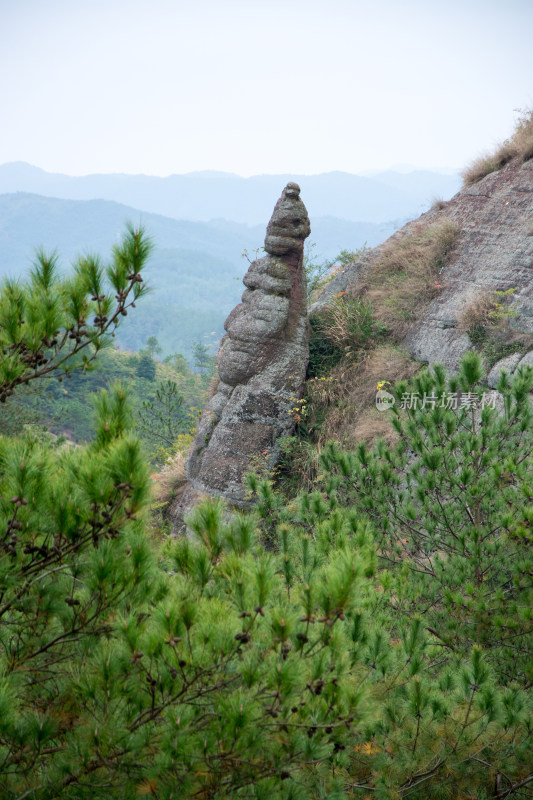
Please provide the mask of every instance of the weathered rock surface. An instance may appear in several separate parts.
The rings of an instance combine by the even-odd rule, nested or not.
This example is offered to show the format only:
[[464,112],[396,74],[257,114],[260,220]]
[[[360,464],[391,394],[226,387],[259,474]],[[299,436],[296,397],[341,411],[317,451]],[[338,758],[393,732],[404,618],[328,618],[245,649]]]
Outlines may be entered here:
[[500,377],[502,371],[506,372],[512,375],[521,359],[521,354],[519,353],[507,356],[496,363],[492,368],[488,374],[487,379],[488,386],[492,389],[495,389]]
[[249,503],[244,482],[245,475],[252,470],[271,469],[278,463],[280,450],[277,440],[292,431],[293,421],[290,412],[303,386],[309,355],[306,284],[303,257],[304,240],[310,234],[310,225],[306,209],[299,196],[300,190],[297,184],[289,182],[277,203],[267,229],[265,241],[266,256],[253,262],[243,280],[246,287],[241,303],[230,314],[225,323],[226,334],[221,343],[217,360],[218,387],[203,413],[185,466],[189,487],[171,511],[172,518],[183,517],[199,494],[221,496],[233,505],[243,507]]
[[333,295],[340,291],[356,292],[362,278],[384,247],[410,233],[414,226],[423,221],[429,224],[448,218],[458,224],[460,232],[449,261],[440,278],[443,290],[407,335],[405,343],[413,357],[420,361],[441,362],[449,369],[455,369],[461,357],[473,344],[457,324],[462,312],[475,298],[483,294],[516,287],[511,306],[518,313],[510,322],[510,327],[517,332],[533,334],[533,160],[522,163],[514,160],[500,170],[489,175],[479,182],[460,191],[442,208],[433,209],[395,233],[387,242],[367,253],[340,272],[310,309],[310,313],[319,312]]
[[533,350],[523,355],[519,353],[510,355],[502,359],[495,364],[490,371],[487,377],[488,386],[494,390],[499,381],[501,372],[506,372],[512,376],[516,370],[521,367],[529,366],[533,367]]
[[370,250],[366,250],[356,259],[346,265],[343,269],[339,271],[321,293],[315,302],[309,307],[309,315],[318,314],[324,310],[333,297],[339,293],[349,291],[347,292],[356,291],[359,284],[361,282],[366,271],[382,250],[382,245]]

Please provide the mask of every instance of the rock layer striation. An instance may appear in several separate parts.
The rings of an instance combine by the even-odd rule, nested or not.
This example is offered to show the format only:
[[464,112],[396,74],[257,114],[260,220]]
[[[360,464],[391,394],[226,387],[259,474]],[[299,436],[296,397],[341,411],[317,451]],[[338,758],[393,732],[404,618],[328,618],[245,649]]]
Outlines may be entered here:
[[236,506],[246,506],[249,502],[244,482],[246,474],[251,471],[271,470],[278,462],[280,453],[279,438],[289,434],[294,424],[291,411],[304,383],[309,351],[306,284],[303,256],[304,239],[311,233],[309,220],[297,183],[288,183],[277,203],[267,229],[264,247],[267,255],[252,262],[243,280],[246,287],[241,303],[231,312],[225,323],[225,335],[222,340],[217,360],[218,385],[201,418],[195,438],[186,462],[186,473],[190,486],[197,493],[221,496]]

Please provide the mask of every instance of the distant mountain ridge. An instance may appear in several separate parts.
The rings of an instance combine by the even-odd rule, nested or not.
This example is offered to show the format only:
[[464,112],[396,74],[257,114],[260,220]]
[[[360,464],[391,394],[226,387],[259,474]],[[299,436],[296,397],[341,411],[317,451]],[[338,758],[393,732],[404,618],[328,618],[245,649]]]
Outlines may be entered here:
[[[195,251],[233,264],[232,270],[244,274],[241,256],[245,249],[251,253],[262,246],[264,237],[264,225],[252,226],[220,219],[204,222],[178,220],[132,208],[112,201],[100,200],[81,201],[47,197],[18,191],[12,194],[0,194],[0,276],[7,274],[16,277],[26,272],[37,246],[42,246],[46,249],[57,249],[65,266],[80,253],[90,251],[106,255],[123,231],[126,221],[145,226],[156,244],[155,259],[158,252],[164,250]],[[394,231],[401,221],[380,224],[353,222],[332,217],[319,217],[312,220],[311,242],[316,243],[316,258],[331,258],[342,249],[357,249],[366,243],[371,246],[380,242]]]
[[233,174],[209,171],[162,177],[142,175],[107,174],[76,177],[51,173],[23,162],[0,165],[0,193],[26,192],[72,200],[104,199],[122,203],[137,209],[177,219],[204,221],[220,218],[250,225],[263,225],[283,187],[289,180],[296,180],[301,187],[303,198],[311,218],[326,216],[360,222],[382,223],[418,215],[426,209],[435,195],[447,200],[459,189],[459,176],[419,170],[407,173],[388,171],[368,177],[341,172],[333,172],[316,175],[261,175],[244,178]]
[[[133,349],[143,347],[149,335],[157,336],[166,353],[177,351],[189,356],[194,341],[208,336],[208,342],[215,342],[221,333],[224,319],[240,299],[243,289],[241,279],[249,264],[241,255],[246,248],[251,258],[264,241],[264,225],[253,227],[220,219],[207,223],[173,219],[104,200],[66,200],[19,192],[0,196],[0,276],[20,277],[28,272],[36,247],[42,246],[49,251],[57,249],[62,267],[66,269],[75,257],[86,252],[98,253],[105,261],[124,230],[125,223],[143,224],[154,240],[155,248],[147,272],[147,279],[153,290],[120,327],[119,339],[123,346]],[[313,258],[319,260],[334,256],[343,248],[354,250],[366,243],[370,246],[377,244],[393,232],[397,224],[358,223],[327,217],[312,219]]]
[[436,194],[445,200],[457,190],[458,176],[420,171],[405,174],[389,171],[366,177],[337,172],[309,176],[265,175],[243,178],[234,174],[206,171],[164,178],[142,175],[89,175],[81,177],[54,174],[22,162],[0,165],[0,276],[18,277],[26,272],[37,246],[58,250],[65,268],[80,253],[94,251],[106,258],[128,221],[145,226],[157,245],[146,276],[154,291],[120,328],[119,338],[124,347],[139,349],[150,335],[157,335],[165,352],[190,354],[194,340],[202,339],[215,344],[226,316],[239,301],[242,291],[241,279],[248,264],[240,256],[246,249],[251,257],[263,245],[264,227],[284,186],[290,180],[298,180],[311,221],[312,234],[308,241],[314,262],[334,257],[341,250],[357,250],[364,245],[377,246],[412,216],[417,216]]

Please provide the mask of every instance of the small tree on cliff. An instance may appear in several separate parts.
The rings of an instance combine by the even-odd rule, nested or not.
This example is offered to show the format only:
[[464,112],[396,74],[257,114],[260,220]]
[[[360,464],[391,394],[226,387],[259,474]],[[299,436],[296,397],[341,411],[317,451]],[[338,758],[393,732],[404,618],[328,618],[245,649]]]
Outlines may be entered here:
[[192,423],[192,413],[184,406],[184,397],[180,394],[177,384],[171,380],[159,382],[153,399],[144,401],[137,415],[136,428],[151,444],[158,461],[164,460],[170,454],[180,435],[187,432]]
[[203,375],[207,374],[213,369],[215,360],[212,354],[210,354],[207,346],[198,341],[193,344],[193,351],[194,365],[199,372]]

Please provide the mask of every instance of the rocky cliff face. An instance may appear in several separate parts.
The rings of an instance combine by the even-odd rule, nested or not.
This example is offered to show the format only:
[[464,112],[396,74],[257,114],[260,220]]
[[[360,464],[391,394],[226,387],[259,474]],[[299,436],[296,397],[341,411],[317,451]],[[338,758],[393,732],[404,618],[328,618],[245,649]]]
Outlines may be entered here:
[[217,360],[218,385],[202,416],[195,439],[186,462],[188,488],[171,513],[174,519],[184,516],[198,494],[222,496],[233,505],[244,507],[248,502],[244,479],[248,471],[274,468],[279,458],[278,439],[291,431],[293,422],[290,411],[303,386],[308,360],[308,331],[306,282],[303,260],[304,241],[311,231],[306,209],[299,196],[300,190],[297,184],[289,182],[277,203],[267,229],[264,247],[267,255],[253,262],[243,280],[246,287],[241,303],[231,313],[225,323],[226,334],[222,340]]
[[457,224],[459,233],[450,259],[439,277],[440,293],[410,330],[403,342],[411,354],[418,361],[440,362],[450,369],[455,369],[462,355],[474,345],[459,323],[463,313],[477,299],[492,292],[516,288],[512,298],[513,317],[509,320],[509,327],[518,332],[533,334],[533,160],[522,163],[517,158],[502,169],[489,175],[476,184],[464,188],[447,203],[442,204],[423,215],[415,222],[409,223],[381,246],[365,254],[338,274],[311,309],[311,313],[321,311],[332,296],[339,292],[355,293],[384,248],[408,235],[415,225],[430,224],[446,218]]

